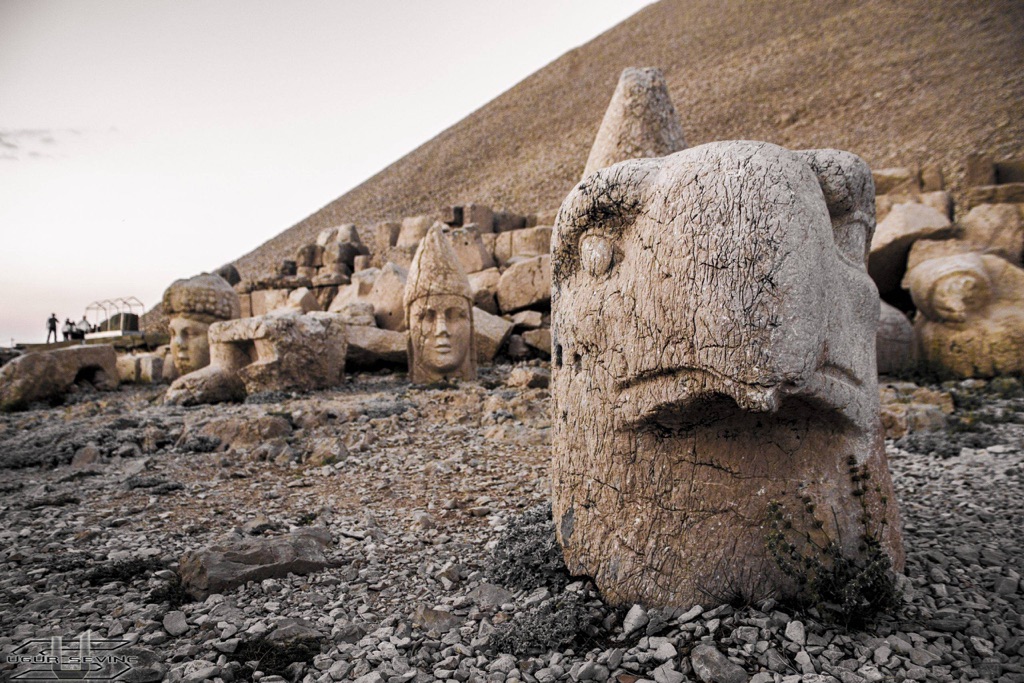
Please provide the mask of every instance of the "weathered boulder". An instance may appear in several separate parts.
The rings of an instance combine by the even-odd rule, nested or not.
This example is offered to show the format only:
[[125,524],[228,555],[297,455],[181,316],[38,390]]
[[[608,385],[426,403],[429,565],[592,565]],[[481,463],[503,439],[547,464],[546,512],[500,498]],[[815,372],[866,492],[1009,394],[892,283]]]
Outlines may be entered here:
[[882,294],[898,290],[906,268],[907,257],[913,243],[920,239],[941,239],[952,236],[953,232],[952,224],[948,218],[931,207],[920,204],[907,203],[894,206],[884,220],[879,223],[871,243],[868,264],[868,272]]
[[323,266],[324,247],[314,243],[300,246],[295,253],[294,259],[298,268],[310,267],[315,268]]
[[886,218],[893,207],[899,204],[912,203],[922,204],[930,207],[948,218],[952,218],[953,201],[949,194],[944,191],[933,191],[929,192],[902,194],[876,195],[876,217],[879,224]]
[[908,272],[904,281],[918,309],[914,324],[923,361],[935,370],[959,377],[990,377],[1024,372],[1024,270],[995,255],[971,253],[931,259],[921,262]]
[[1019,204],[1007,204],[984,204],[973,207],[959,222],[962,229],[962,239],[976,246],[976,250],[1001,256],[1011,263],[1020,266],[1024,252],[1024,212]]
[[118,385],[118,364],[116,352],[111,345],[89,345],[23,354],[0,367],[0,411],[9,411],[23,409],[33,402],[59,400],[77,383],[85,382],[100,390],[114,390]]
[[406,269],[393,263],[386,263],[375,277],[373,286],[368,298],[373,303],[376,322],[380,328],[399,332],[408,329],[404,300],[406,284],[409,273]]
[[262,316],[274,311],[284,309],[289,306],[289,289],[264,289],[251,292],[250,296],[251,304],[250,317]]
[[138,356],[140,366],[139,377],[139,381],[143,383],[158,383],[165,380],[164,373],[164,355],[159,353],[147,353]]
[[913,325],[909,319],[899,310],[884,302],[880,302],[881,306],[879,324],[875,340],[876,350],[877,368],[879,374],[887,374],[896,373],[912,367],[916,362],[916,348]]
[[370,297],[375,281],[381,271],[376,268],[368,268],[352,274],[350,284],[339,288],[338,293],[328,308],[328,312],[335,312],[344,308],[347,304],[355,302],[364,302],[373,303]]
[[[959,239],[931,240],[922,239],[915,242],[911,248],[907,258],[906,274],[910,272],[918,265],[927,260],[959,254],[966,254],[978,251],[976,247],[970,243]],[[906,278],[904,275],[903,289],[908,289]]]
[[347,325],[356,325],[376,327],[376,322],[373,303],[358,301],[346,304],[336,311],[339,317],[340,321]]
[[474,345],[476,350],[477,362],[483,364],[491,362],[501,350],[512,331],[513,325],[502,317],[494,315],[478,308],[474,307],[473,312]]
[[605,114],[586,163],[584,177],[598,170],[624,160],[651,157],[661,157],[686,148],[686,143],[679,117],[673,104],[662,71],[654,68],[628,68],[623,71]]
[[874,190],[869,167],[855,155],[835,150],[790,151],[765,142],[713,142],[666,157],[623,162],[587,177],[568,195],[560,210],[552,245],[553,519],[570,573],[591,575],[609,603],[690,606],[714,596],[795,596],[802,589],[776,562],[767,546],[773,521],[797,551],[812,556],[833,541],[850,560],[865,557],[865,538],[875,539],[898,571],[904,560],[899,520],[881,433],[874,343],[879,312],[877,291],[864,266],[873,228]]
[[120,383],[135,383],[139,382],[140,368],[139,358],[135,355],[128,354],[124,355],[119,355],[116,360],[117,374]]
[[474,273],[488,269],[493,268],[495,264],[492,255],[485,246],[478,228],[474,226],[469,226],[451,230],[448,236],[456,257],[465,273]]
[[494,257],[500,266],[505,266],[512,259],[518,257],[529,257],[549,254],[552,228],[548,226],[538,226],[496,234],[493,249]]
[[480,232],[487,233],[494,231],[495,213],[490,207],[474,203],[470,203],[462,206],[462,226],[473,225],[477,227]]
[[426,235],[431,226],[436,222],[432,216],[424,215],[419,216],[407,217],[402,220],[401,226],[395,246],[401,248],[414,248],[418,247],[419,243]]
[[498,314],[498,309],[496,299],[496,293],[501,274],[497,268],[491,268],[467,275],[473,296],[473,305],[492,314]]
[[503,313],[513,312],[525,308],[547,303],[551,297],[551,259],[548,254],[523,260],[511,265],[501,276],[496,293],[497,304]]
[[347,330],[348,346],[346,360],[346,366],[349,370],[378,368],[383,365],[406,366],[408,356],[408,332],[397,332],[380,329],[374,326],[356,325],[348,325]]
[[295,290],[290,293],[287,300],[287,308],[303,313],[322,310],[316,298],[308,288],[303,287]]
[[544,328],[525,331],[521,335],[525,343],[530,347],[540,352],[546,356],[550,356],[552,351],[552,339],[550,329]]
[[184,589],[198,601],[213,593],[225,593],[250,581],[260,581],[271,578],[283,578],[290,573],[302,575],[319,571],[338,564],[329,558],[328,553],[332,540],[329,532],[323,528],[309,528],[278,537],[234,538],[182,555],[178,571]]

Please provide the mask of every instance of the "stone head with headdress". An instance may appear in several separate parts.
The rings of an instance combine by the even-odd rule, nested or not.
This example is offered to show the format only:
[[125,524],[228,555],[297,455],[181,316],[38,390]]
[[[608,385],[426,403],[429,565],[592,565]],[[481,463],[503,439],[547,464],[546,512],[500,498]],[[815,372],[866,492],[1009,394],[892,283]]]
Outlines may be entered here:
[[171,351],[178,374],[186,374],[207,366],[210,361],[209,345],[207,334],[210,324],[219,321],[234,319],[240,317],[240,305],[238,296],[232,287],[219,275],[205,273],[191,278],[178,280],[168,287],[163,296],[163,309],[170,319]]
[[472,292],[467,278],[448,239],[439,224],[434,224],[420,243],[409,272],[404,297],[404,302],[409,329],[409,357],[410,377],[414,382],[428,383],[454,378],[469,380],[476,378],[476,366],[473,343]]

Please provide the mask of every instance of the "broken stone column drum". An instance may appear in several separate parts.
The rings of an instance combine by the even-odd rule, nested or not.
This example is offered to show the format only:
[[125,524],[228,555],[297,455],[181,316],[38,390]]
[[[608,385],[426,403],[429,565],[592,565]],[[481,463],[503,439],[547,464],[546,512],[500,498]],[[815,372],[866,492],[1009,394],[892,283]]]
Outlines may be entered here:
[[571,192],[560,209],[553,242],[553,475],[554,521],[569,571],[591,576],[611,603],[686,606],[739,596],[750,599],[797,594],[797,584],[782,572],[767,547],[771,521],[783,517],[793,522],[787,537],[809,554],[805,533],[821,546],[835,540],[849,558],[860,554],[864,537],[876,538],[899,570],[904,560],[899,520],[881,432],[875,359],[879,298],[864,265],[874,226],[874,186],[868,166],[855,155],[835,150],[791,151],[759,141],[707,143],[663,158],[626,161],[588,176]]

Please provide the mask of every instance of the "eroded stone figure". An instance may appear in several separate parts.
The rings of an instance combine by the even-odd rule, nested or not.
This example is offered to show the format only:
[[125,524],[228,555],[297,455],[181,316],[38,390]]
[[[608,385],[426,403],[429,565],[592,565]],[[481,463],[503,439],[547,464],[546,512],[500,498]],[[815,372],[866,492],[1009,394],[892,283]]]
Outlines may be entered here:
[[208,336],[209,326],[214,322],[234,319],[240,317],[240,305],[238,296],[232,287],[219,275],[205,273],[188,279],[177,280],[163,293],[163,310],[170,319],[171,352],[177,372],[182,376],[210,365],[210,354]]
[[559,212],[552,249],[554,520],[569,570],[591,576],[611,603],[685,606],[738,595],[748,598],[794,595],[800,587],[783,573],[766,546],[772,520],[792,523],[786,535],[803,552],[814,553],[804,534],[823,546],[834,540],[851,559],[860,555],[865,538],[875,539],[898,570],[904,561],[898,513],[885,457],[874,356],[880,299],[864,265],[874,223],[874,186],[868,166],[855,155],[835,150],[790,151],[764,142],[720,142],[697,147],[663,158],[626,161],[588,176],[568,195]]
[[455,378],[471,381],[476,378],[476,363],[473,342],[472,292],[468,281],[447,238],[436,223],[421,241],[410,268],[404,298],[404,302],[409,329],[409,370],[412,381],[418,383],[430,383]]
[[1024,270],[993,254],[966,253],[925,260],[909,271],[904,281],[918,309],[914,324],[922,357],[931,368],[960,377],[991,377],[1002,374],[1024,373]]

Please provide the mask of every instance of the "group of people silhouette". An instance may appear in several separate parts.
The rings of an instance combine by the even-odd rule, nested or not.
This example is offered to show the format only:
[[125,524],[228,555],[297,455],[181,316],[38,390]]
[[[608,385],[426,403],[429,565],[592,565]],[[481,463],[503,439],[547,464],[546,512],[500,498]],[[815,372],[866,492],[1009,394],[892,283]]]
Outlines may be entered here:
[[[84,314],[83,317],[78,323],[72,322],[71,318],[66,319],[61,329],[64,341],[73,340],[82,340],[87,333],[95,331],[94,327],[89,324]],[[52,334],[53,342],[58,342],[57,334],[59,319],[53,312],[47,321],[47,327],[48,331],[46,343],[50,343],[50,338]]]

